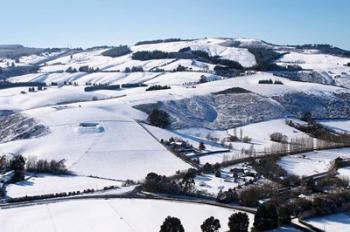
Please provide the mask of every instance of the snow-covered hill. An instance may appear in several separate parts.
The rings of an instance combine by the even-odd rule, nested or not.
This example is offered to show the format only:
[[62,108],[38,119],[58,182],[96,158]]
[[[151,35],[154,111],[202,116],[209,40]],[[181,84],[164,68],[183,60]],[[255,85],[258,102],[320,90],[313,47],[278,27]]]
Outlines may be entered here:
[[[288,131],[288,135],[293,135],[293,128],[281,126],[285,117],[292,116],[300,117],[303,113],[311,111],[316,117],[326,119],[350,117],[350,92],[348,83],[350,78],[350,59],[345,53],[340,55],[329,48],[327,52],[306,47],[274,45],[261,40],[242,38],[204,38],[204,39],[143,42],[129,47],[126,53],[115,57],[107,56],[105,51],[110,51],[112,47],[97,47],[84,50],[72,49],[36,50],[18,57],[1,58],[0,64],[5,74],[11,70],[11,66],[33,66],[37,70],[23,75],[12,75],[7,81],[19,84],[38,82],[47,84],[42,90],[29,91],[28,87],[5,88],[0,90],[0,112],[15,113],[33,121],[33,125],[42,125],[46,132],[25,138],[19,137],[6,137],[0,145],[1,152],[5,154],[16,153],[50,159],[66,159],[68,167],[77,174],[124,180],[128,179],[141,180],[149,171],[171,176],[177,171],[192,167],[175,156],[157,141],[162,139],[151,132],[166,136],[165,132],[152,129],[146,130],[139,121],[147,121],[148,114],[156,108],[169,112],[172,124],[169,130],[180,130],[167,132],[174,136],[182,133],[182,138],[188,138],[194,146],[198,146],[200,140],[206,140],[203,131],[220,134],[221,140],[235,128],[244,128],[246,135],[252,138],[255,143],[261,143],[260,150],[272,143],[268,141],[269,134],[284,128]],[[162,57],[153,57],[145,59],[135,59],[135,53],[161,51]],[[121,85],[118,90],[101,90],[86,92],[85,87],[98,86]],[[154,85],[170,86],[167,90],[145,91],[148,87]],[[12,125],[18,133],[28,124],[18,123]],[[251,145],[243,143],[236,143],[236,151]],[[218,149],[218,145],[207,143],[209,148],[213,150]],[[253,134],[256,128],[263,128],[264,133]],[[288,67],[296,65],[300,67],[292,70]],[[195,130],[202,136],[193,136]],[[127,84],[140,84],[131,87]]]

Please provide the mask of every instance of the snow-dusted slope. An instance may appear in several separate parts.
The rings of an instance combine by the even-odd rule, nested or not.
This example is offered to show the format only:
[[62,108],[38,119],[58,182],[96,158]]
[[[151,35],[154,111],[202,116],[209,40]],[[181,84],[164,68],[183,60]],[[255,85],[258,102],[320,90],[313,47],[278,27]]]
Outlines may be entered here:
[[107,91],[93,92],[85,92],[82,86],[78,87],[66,86],[61,88],[56,87],[48,88],[45,90],[33,92],[29,92],[28,89],[23,87],[6,89],[0,91],[0,110],[23,110],[35,108],[44,106],[60,104],[64,103],[84,101],[90,101],[94,99],[108,99],[108,98],[120,96],[120,93],[116,92]]
[[[26,156],[37,156],[38,158],[53,159],[66,159],[68,168],[78,174],[89,175],[124,180],[129,179],[140,180],[146,176],[149,172],[155,172],[160,174],[169,175],[175,174],[176,170],[183,170],[191,167],[176,157],[168,151],[149,134],[135,121],[104,109],[92,107],[49,107],[26,111],[25,114],[40,122],[48,127],[50,131],[47,135],[36,138],[0,144],[0,150],[5,153],[20,153]],[[97,125],[84,126],[79,124],[89,122]]]
[[[50,232],[102,231],[107,232],[117,231],[130,232],[138,231],[143,232],[158,231],[164,220],[168,215],[178,217],[181,221],[186,231],[197,232],[201,231],[200,226],[204,220],[213,215],[220,220],[223,229],[228,229],[227,223],[230,215],[236,212],[235,210],[206,205],[187,203],[172,202],[156,200],[141,200],[115,199],[113,200],[90,200],[70,201],[58,203],[32,206],[2,210],[0,212],[0,222],[3,232],[20,232],[24,231],[29,232],[45,231]],[[253,215],[249,214],[249,220],[252,226],[253,219]]]
[[250,53],[247,49],[243,48],[228,47],[219,45],[227,40],[223,39],[199,39],[197,40],[162,43],[154,44],[150,44],[134,46],[132,48],[133,51],[152,51],[157,50],[169,52],[176,52],[183,48],[189,47],[193,50],[199,50],[203,51],[208,52],[209,55],[214,56],[219,56],[222,58],[232,60],[239,62],[242,66],[246,67],[250,67],[255,65],[256,63],[254,55]]

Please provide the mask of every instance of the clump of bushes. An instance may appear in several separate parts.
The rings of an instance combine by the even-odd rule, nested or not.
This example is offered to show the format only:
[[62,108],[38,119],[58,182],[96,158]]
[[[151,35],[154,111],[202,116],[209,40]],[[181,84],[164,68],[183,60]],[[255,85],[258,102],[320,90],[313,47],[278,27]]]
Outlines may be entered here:
[[254,222],[254,228],[258,231],[263,231],[270,230],[274,229],[278,227],[278,214],[276,206],[272,204],[264,204],[259,206],[255,215]]
[[131,54],[131,52],[130,48],[126,45],[120,45],[120,46],[112,48],[108,50],[103,52],[102,55],[104,56],[108,56],[113,58],[118,57],[129,54],[130,52]]
[[273,81],[272,79],[268,79],[266,80],[259,80],[259,82],[257,83],[262,84],[274,84],[283,85],[283,82],[279,81],[281,80],[277,80]]
[[250,137],[246,136],[244,136],[242,140],[243,143],[251,143],[252,139]]
[[137,45],[153,44],[162,43],[173,42],[186,41],[190,41],[188,40],[183,40],[179,38],[170,38],[166,39],[162,40],[163,39],[154,40],[140,41],[134,44]]
[[164,111],[158,109],[154,109],[149,115],[148,120],[152,125],[163,128],[166,128],[170,126],[170,117],[168,113]]
[[143,186],[144,190],[150,192],[167,193],[174,194],[178,194],[181,192],[181,188],[179,184],[176,182],[165,176],[162,176],[155,173],[149,173],[146,177]]
[[249,223],[249,219],[247,214],[242,212],[238,212],[233,214],[229,217],[228,227],[229,225],[229,232],[248,232]]
[[288,141],[288,137],[279,132],[275,132],[270,135],[270,140],[275,142],[282,143],[287,143]]
[[244,206],[251,206],[249,207],[255,206],[257,205],[259,200],[263,198],[264,198],[264,189],[260,187],[254,186],[252,186],[241,191],[238,196],[239,203]]
[[160,90],[169,89],[172,87],[165,85],[166,86],[158,85],[154,85],[149,87],[145,90],[147,91],[151,91]]
[[75,68],[70,67],[65,71],[68,73],[76,73],[77,71],[77,69]]
[[144,71],[142,66],[132,66],[131,68],[127,67],[125,68],[124,72],[128,73],[131,72],[143,72]]
[[232,203],[238,200],[238,195],[236,191],[232,189],[228,189],[227,191],[220,191],[217,196],[217,201],[221,203],[225,203],[227,204]]
[[65,160],[58,160],[60,161],[53,160],[47,161],[49,160],[40,159],[38,160],[34,157],[29,157],[26,163],[26,167],[27,171],[31,172],[40,173],[60,174],[67,174],[69,173],[67,168],[65,164]]
[[78,68],[79,72],[84,72],[89,73],[98,72],[99,70],[98,66],[97,68],[90,67],[87,65],[85,65]]

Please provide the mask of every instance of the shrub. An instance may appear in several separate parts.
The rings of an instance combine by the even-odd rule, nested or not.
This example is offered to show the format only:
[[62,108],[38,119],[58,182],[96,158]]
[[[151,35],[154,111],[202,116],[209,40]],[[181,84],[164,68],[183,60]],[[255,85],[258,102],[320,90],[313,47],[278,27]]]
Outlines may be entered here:
[[259,206],[255,215],[254,222],[254,228],[259,231],[271,230],[277,228],[278,226],[278,214],[275,205],[271,204],[264,204]]
[[250,137],[246,136],[244,136],[242,141],[245,143],[250,143],[252,140]]
[[239,139],[237,136],[233,135],[232,135],[228,137],[228,141],[232,142],[236,142],[240,140]]
[[170,126],[170,117],[168,113],[164,111],[156,109],[154,109],[150,114],[148,118],[149,121],[152,125],[163,128],[166,128]]
[[201,141],[198,147],[199,150],[201,151],[206,149],[206,148],[203,142]]
[[131,70],[129,71],[134,72],[143,72],[144,71],[142,66],[132,66]]
[[212,165],[209,163],[205,163],[202,169],[203,172],[208,174],[209,173],[213,173],[214,171],[214,169],[213,165]]
[[173,70],[176,72],[183,72],[187,70],[188,69],[184,66],[180,65],[178,65],[176,69]]
[[300,120],[310,123],[314,122],[313,121],[312,113],[310,112],[304,112],[301,118],[300,119]]
[[248,215],[245,213],[239,212],[231,215],[229,218],[228,227],[229,225],[229,232],[246,232],[248,231],[249,221]]
[[179,185],[173,181],[172,181],[168,178],[164,176],[159,175],[155,173],[149,173],[146,177],[144,182],[143,187],[145,191],[154,192],[167,193],[176,194],[181,192],[181,189]]
[[73,73],[77,72],[76,68],[69,67],[69,68],[65,71],[69,73]]
[[278,214],[279,224],[281,225],[285,225],[290,224],[291,220],[291,215],[292,211],[289,207],[285,206],[278,208]]
[[236,201],[237,201],[238,197],[237,192],[235,190],[229,189],[229,190],[221,192],[218,193],[217,197],[217,201],[221,203],[225,203],[227,204],[232,203]]
[[200,83],[204,83],[208,82],[208,80],[206,76],[205,75],[201,75],[199,82]]
[[263,194],[261,189],[257,187],[250,187],[240,192],[239,196],[238,196],[240,204],[244,206],[256,206],[258,202],[262,197]]
[[161,232],[183,232],[185,231],[183,225],[181,223],[180,219],[179,219],[175,217],[168,216],[165,220],[161,226],[160,231]]
[[280,143],[287,143],[288,141],[288,137],[279,132],[275,132],[271,134],[270,137],[271,141],[277,142]]
[[220,221],[217,219],[211,216],[212,217],[207,218],[203,223],[201,226],[201,228],[202,232],[216,232],[221,228]]

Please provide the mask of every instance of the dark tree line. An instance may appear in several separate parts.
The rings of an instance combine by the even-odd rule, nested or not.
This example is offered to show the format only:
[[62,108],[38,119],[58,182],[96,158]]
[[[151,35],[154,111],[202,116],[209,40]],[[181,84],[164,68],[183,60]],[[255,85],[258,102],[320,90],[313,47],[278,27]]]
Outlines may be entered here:
[[207,52],[198,50],[190,50],[190,49],[185,51],[181,48],[179,52],[166,52],[158,50],[150,51],[138,51],[133,53],[132,55],[132,59],[137,60],[143,60],[141,61],[156,59],[196,59],[200,61],[218,65],[218,66],[222,66],[233,69],[241,70],[245,69],[237,62],[232,60],[224,59],[223,59],[218,56],[210,56]]
[[[248,232],[249,224],[249,219],[247,213],[238,212],[233,214],[229,217],[228,221],[229,220],[228,224],[229,230],[228,232]],[[166,217],[163,223],[160,228],[160,232],[184,232],[185,230],[179,218],[169,216],[167,217]],[[200,227],[202,232],[218,232],[221,227],[220,220],[211,216],[204,221]]]
[[179,38],[167,38],[169,39],[164,39],[152,40],[140,41],[134,44],[137,45],[153,44],[161,43],[172,42],[186,41],[190,41],[188,40],[183,40]]
[[126,45],[120,45],[120,46],[112,48],[108,50],[103,52],[102,55],[104,56],[108,56],[113,58],[118,57],[129,54],[130,52],[131,54],[131,49]]
[[147,91],[151,91],[160,90],[169,89],[172,87],[165,85],[166,86],[158,85],[154,85],[149,87],[145,90]]

